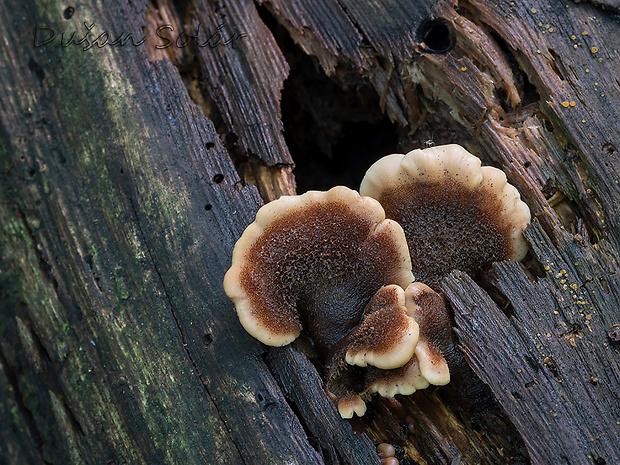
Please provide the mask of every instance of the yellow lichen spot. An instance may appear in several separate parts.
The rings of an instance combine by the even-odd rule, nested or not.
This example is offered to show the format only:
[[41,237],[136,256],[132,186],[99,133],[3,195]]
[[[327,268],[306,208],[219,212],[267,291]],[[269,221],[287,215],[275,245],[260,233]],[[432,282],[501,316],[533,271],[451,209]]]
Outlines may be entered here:
[[576,36],[575,35],[571,35],[571,39],[574,40],[576,40]]
[[578,284],[574,283],[570,285],[571,288],[575,290],[577,290],[579,288]]
[[467,67],[466,66],[462,66],[461,69],[461,71],[465,72],[467,69]]
[[544,268],[546,271],[550,271],[550,267],[547,265],[545,265]]
[[562,104],[563,107],[568,108],[569,106],[569,102],[567,101],[563,101]]
[[541,54],[542,53],[541,50],[538,49],[536,52],[538,53],[536,54]]
[[589,69],[585,69],[585,72],[588,73],[591,71]]
[[538,22],[538,26],[541,27],[543,26],[543,23],[542,22]]
[[532,14],[536,14],[537,10],[535,8],[531,8],[530,10]]
[[581,122],[583,123],[586,123],[586,120],[584,119],[583,118]]
[[559,313],[556,309],[553,313],[554,315],[558,315]]
[[551,26],[548,30],[549,34],[550,33],[554,32],[554,28],[551,28]]
[[591,320],[592,316],[592,314],[587,314],[585,318],[587,319],[585,320]]
[[574,46],[573,44],[574,49],[577,49],[578,47],[579,46],[575,44]]
[[522,371],[523,370],[519,369],[518,368],[517,373],[521,373]]
[[583,31],[582,34],[583,36],[587,36],[588,34],[588,32],[587,31]]
[[576,106],[576,102],[575,101],[571,101],[570,104],[571,107],[575,107]]
[[591,47],[591,52],[594,54],[598,52],[598,48],[596,46],[592,46],[594,47]]

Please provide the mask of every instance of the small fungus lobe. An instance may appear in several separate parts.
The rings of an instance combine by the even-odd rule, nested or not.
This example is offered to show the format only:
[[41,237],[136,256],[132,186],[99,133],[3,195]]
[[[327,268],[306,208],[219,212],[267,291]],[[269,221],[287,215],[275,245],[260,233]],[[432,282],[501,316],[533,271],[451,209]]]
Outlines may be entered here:
[[[365,410],[362,404],[375,392],[384,397],[392,397],[398,394],[409,395],[420,389],[424,389],[431,385],[445,385],[450,381],[449,369],[440,347],[442,343],[450,344],[451,332],[450,319],[442,298],[429,287],[421,283],[413,282],[404,291],[397,286],[386,286],[379,291],[366,308],[363,322],[375,315],[394,313],[400,308],[420,330],[415,333],[415,343],[410,348],[403,344],[393,344],[384,350],[391,350],[390,360],[394,362],[381,368],[378,364],[359,365],[354,362],[358,361],[342,355],[359,337],[355,329],[335,347],[326,365],[326,384],[329,393],[337,402],[341,415],[347,419],[351,413],[351,399],[355,399],[356,409]],[[424,322],[424,327],[417,324],[416,317]]]

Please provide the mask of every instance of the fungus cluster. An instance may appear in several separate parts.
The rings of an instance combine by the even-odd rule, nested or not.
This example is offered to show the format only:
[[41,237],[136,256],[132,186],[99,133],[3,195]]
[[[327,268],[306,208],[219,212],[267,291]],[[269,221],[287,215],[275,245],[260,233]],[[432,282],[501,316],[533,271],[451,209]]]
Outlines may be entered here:
[[224,279],[224,289],[234,303],[241,323],[247,332],[266,345],[279,346],[291,343],[305,330],[324,366],[323,375],[327,392],[334,400],[342,417],[362,416],[366,410],[366,401],[374,393],[389,397],[399,394],[407,395],[431,385],[446,385],[451,377],[441,349],[451,338],[450,319],[442,298],[427,285],[414,280],[412,270],[431,286],[454,268],[471,272],[492,261],[521,258],[527,250],[521,232],[529,221],[529,211],[500,170],[480,167],[480,160],[455,145],[384,157],[371,167],[362,182],[361,194],[340,185],[326,192],[311,191],[299,196],[285,196],[262,207],[235,246],[231,266]]

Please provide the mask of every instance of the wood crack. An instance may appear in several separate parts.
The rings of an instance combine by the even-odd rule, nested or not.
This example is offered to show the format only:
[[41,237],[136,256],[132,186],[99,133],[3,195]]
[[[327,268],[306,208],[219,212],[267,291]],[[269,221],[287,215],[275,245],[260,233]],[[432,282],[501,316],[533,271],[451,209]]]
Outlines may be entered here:
[[[183,350],[193,367],[196,376],[218,414],[218,417],[229,432],[230,428],[216,401],[213,398],[208,387],[202,378],[198,365],[192,356],[189,350],[184,331],[175,310],[175,306],[172,299],[168,293],[164,279],[160,272],[147,244],[146,236],[142,228],[141,223],[135,203],[132,197],[129,200],[142,243],[142,245],[157,276],[166,300],[170,309],[170,313],[174,321],[180,336]],[[242,448],[236,442],[233,435],[227,435],[242,460],[244,456]]]

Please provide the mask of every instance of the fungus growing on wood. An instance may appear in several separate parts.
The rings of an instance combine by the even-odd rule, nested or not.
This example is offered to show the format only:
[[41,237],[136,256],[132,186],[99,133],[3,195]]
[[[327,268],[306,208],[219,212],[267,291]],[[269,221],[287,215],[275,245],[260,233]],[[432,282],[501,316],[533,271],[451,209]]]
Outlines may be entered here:
[[[404,292],[399,286],[387,286],[378,291],[366,308],[363,322],[338,343],[331,352],[326,365],[326,386],[329,394],[337,403],[340,414],[345,418],[351,418],[354,412],[361,416],[366,410],[365,402],[374,392],[386,397],[392,397],[397,394],[409,395],[420,389],[424,389],[430,385],[446,385],[450,379],[448,366],[442,354],[442,346],[452,343],[450,319],[441,296],[424,284],[415,282],[409,285]],[[375,328],[366,332],[364,326],[373,326],[374,322],[382,321],[383,328],[407,326],[399,321],[406,321],[401,312],[417,323],[418,330],[415,335],[416,343],[409,348],[396,343],[387,345],[382,341],[378,343],[394,353],[391,364],[373,365],[356,364],[357,359],[350,357],[350,347],[360,339],[360,333],[375,334],[382,332]]]
[[382,369],[391,369],[400,367],[410,360],[418,341],[419,328],[415,319],[407,315],[407,310],[405,306],[405,294],[401,287],[394,285],[388,285],[377,292],[366,308],[362,320],[343,340],[346,346],[345,362],[349,364],[364,367],[370,365]]
[[399,154],[389,155],[377,161],[367,172],[361,184],[360,193],[377,199],[384,208],[387,217],[396,221],[403,227],[409,246],[414,274],[418,280],[433,285],[437,285],[440,278],[457,269],[473,274],[479,269],[495,261],[522,259],[528,251],[522,232],[531,219],[529,209],[513,186],[509,185],[503,172],[493,167],[481,167],[481,161],[458,145],[447,145],[412,151],[405,155]]
[[[235,246],[231,267],[224,278],[224,289],[235,305],[240,322],[250,334],[267,345],[276,346],[286,345],[298,337],[303,327],[308,331],[318,353],[324,356],[339,341],[356,327],[362,319],[364,309],[375,293],[384,285],[393,284],[405,287],[413,281],[409,254],[402,228],[394,221],[386,220],[383,209],[377,201],[344,187],[336,187],[326,192],[311,191],[299,196],[286,196],[267,204],[258,211],[255,222],[249,225]],[[352,345],[352,356],[360,363],[374,363],[375,358],[380,361],[384,354],[376,349],[368,353],[356,352],[361,346]]]
[[[450,378],[435,339],[436,326],[443,328],[445,308],[439,295],[439,324],[432,317],[433,306],[419,299],[419,283],[413,283],[409,251],[403,229],[394,221],[386,219],[383,209],[377,201],[344,187],[336,187],[327,192],[312,191],[299,196],[283,197],[262,207],[235,246],[231,267],[224,278],[224,289],[235,305],[240,322],[251,335],[267,345],[280,346],[291,343],[305,328],[325,364],[324,377],[328,394],[336,401],[341,417],[350,418],[355,414],[362,416],[366,410],[365,400],[375,391],[385,396],[411,393],[432,384],[444,384]],[[429,328],[420,328],[415,318],[420,317]],[[424,292],[435,293],[424,285]]]

